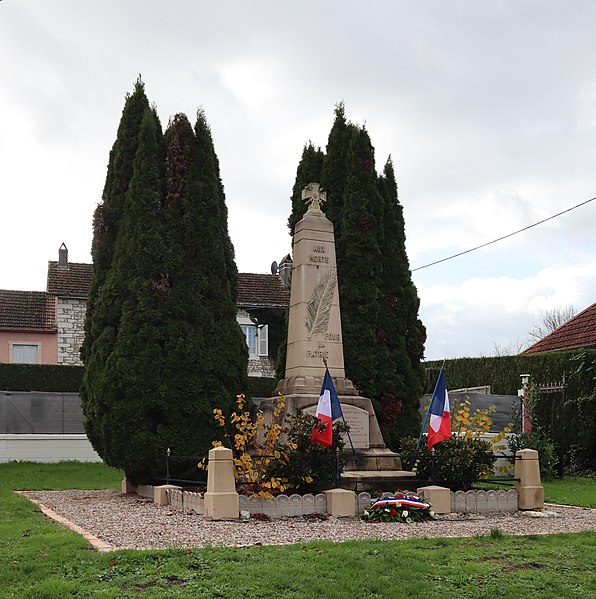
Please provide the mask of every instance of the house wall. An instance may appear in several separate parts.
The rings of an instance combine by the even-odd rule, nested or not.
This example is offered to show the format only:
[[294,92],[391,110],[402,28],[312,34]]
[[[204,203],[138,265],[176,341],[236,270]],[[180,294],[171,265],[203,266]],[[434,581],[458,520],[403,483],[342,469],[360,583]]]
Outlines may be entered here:
[[261,357],[248,359],[248,376],[253,377],[266,377],[273,378],[275,375],[275,367],[273,358],[269,356],[259,356]]
[[32,332],[0,331],[0,363],[11,363],[10,355],[11,357],[10,346],[11,342],[30,344],[38,344],[40,347],[40,364],[58,364],[57,339],[57,333],[52,333]]
[[57,340],[57,363],[65,365],[83,365],[80,356],[80,348],[84,338],[84,326],[86,307],[86,299],[70,298],[59,297],[57,300],[57,325],[58,329]]

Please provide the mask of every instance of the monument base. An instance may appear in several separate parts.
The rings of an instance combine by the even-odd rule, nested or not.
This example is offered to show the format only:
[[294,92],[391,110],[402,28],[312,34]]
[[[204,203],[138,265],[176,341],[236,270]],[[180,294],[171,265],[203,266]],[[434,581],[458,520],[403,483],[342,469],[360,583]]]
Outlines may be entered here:
[[[403,471],[400,456],[386,447],[381,432],[371,400],[357,395],[345,395],[338,392],[338,396],[346,422],[350,425],[350,441],[346,436],[344,449],[345,465],[341,483],[358,482],[358,487],[363,488],[364,478],[368,478],[366,472],[373,478],[375,484],[379,482],[378,475],[383,479],[414,477],[413,473]],[[302,413],[309,413],[314,416],[319,398],[321,380],[319,380],[319,390],[311,394],[300,394],[294,393],[284,396],[285,404],[284,416]],[[270,420],[277,397],[262,400],[258,407],[264,412],[266,420]]]
[[340,481],[341,488],[348,489],[356,492],[369,491],[380,491],[393,493],[397,491],[416,490],[419,483],[414,472],[396,470],[376,471],[369,470],[365,471],[345,471],[341,474]]
[[[318,376],[307,376],[301,375],[299,376],[290,376],[279,381],[275,391],[276,395],[292,396],[293,395],[316,395],[317,401],[322,386],[324,375]],[[344,377],[339,377],[333,376],[334,386],[339,396],[358,396],[358,391],[354,386],[351,380]]]

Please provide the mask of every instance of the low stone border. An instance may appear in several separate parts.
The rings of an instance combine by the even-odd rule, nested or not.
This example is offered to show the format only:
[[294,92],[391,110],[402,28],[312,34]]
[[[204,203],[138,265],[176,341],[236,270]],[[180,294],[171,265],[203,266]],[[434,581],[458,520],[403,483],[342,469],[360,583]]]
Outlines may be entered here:
[[451,492],[451,511],[454,513],[477,513],[482,514],[500,512],[513,513],[518,510],[518,492],[513,489],[508,490],[488,490],[490,491],[479,490],[461,491]]
[[107,552],[114,551],[116,548],[100,539],[81,527],[75,524],[41,503],[26,495],[26,493],[21,491],[15,491],[15,493],[36,504],[44,515],[85,538],[94,549],[99,552]]
[[[240,510],[250,514],[261,513],[265,514],[272,518],[277,518],[327,513],[327,496],[323,493],[318,494],[292,495],[281,494],[273,499],[266,499],[243,495],[239,496]],[[518,511],[518,494],[516,490],[476,490],[451,492],[451,512],[463,514],[512,513]],[[168,505],[202,515],[204,514],[204,498],[202,493],[173,488],[167,488],[166,493]],[[369,492],[362,492],[355,495],[356,507],[356,514],[361,515],[365,509],[369,507],[373,498]],[[142,486],[142,497],[154,498],[154,487],[148,486]],[[393,493],[385,492],[381,497],[390,497]]]

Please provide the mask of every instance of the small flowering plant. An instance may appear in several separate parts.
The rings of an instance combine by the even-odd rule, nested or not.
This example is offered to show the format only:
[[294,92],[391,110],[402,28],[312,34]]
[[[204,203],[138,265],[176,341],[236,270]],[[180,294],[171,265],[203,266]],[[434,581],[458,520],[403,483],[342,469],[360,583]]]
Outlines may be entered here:
[[394,496],[377,499],[372,502],[370,507],[364,511],[362,519],[369,522],[403,522],[407,523],[427,521],[434,519],[434,512],[430,510],[431,504],[412,492],[398,492]]

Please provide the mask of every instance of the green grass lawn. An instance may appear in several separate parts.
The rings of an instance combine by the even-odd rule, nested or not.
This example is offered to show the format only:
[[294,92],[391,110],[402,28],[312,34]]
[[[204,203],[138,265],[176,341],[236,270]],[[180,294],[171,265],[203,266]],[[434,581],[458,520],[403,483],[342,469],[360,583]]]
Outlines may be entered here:
[[551,503],[596,508],[596,478],[592,477],[574,477],[568,476],[561,479],[547,480],[542,481],[545,491],[545,501]]
[[45,598],[85,597],[308,598],[394,598],[399,597],[428,598],[527,597],[562,598],[595,596],[594,562],[596,533],[519,537],[501,535],[497,529],[490,535],[465,539],[418,539],[386,542],[358,541],[343,543],[320,542],[279,547],[185,549],[160,551],[119,551],[103,555],[92,551],[82,538],[45,518],[36,507],[11,491],[17,488],[118,488],[121,474],[102,465],[65,463],[53,465],[27,464],[0,464],[0,597]]
[[[596,508],[596,478],[592,477],[581,477],[568,476],[549,480],[542,480],[542,484],[545,490],[545,502],[557,504]],[[479,483],[474,487],[485,489],[506,489],[511,487],[509,486],[487,483]],[[511,480],[506,478],[503,480]]]

